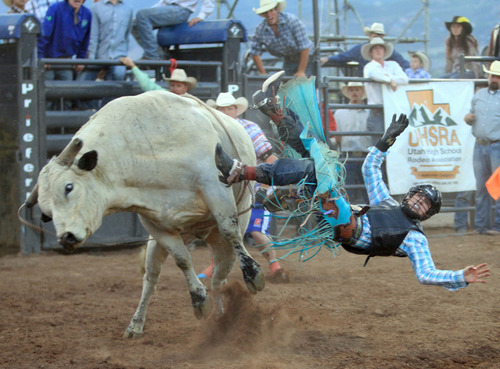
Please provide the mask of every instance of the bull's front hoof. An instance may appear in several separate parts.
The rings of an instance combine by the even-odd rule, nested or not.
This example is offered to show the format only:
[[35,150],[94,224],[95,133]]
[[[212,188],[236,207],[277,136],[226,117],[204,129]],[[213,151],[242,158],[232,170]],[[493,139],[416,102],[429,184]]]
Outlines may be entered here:
[[253,278],[247,278],[246,274],[244,279],[247,287],[247,288],[250,293],[255,294],[259,291],[261,291],[265,286],[265,280],[264,275],[260,269],[259,267],[258,271]]

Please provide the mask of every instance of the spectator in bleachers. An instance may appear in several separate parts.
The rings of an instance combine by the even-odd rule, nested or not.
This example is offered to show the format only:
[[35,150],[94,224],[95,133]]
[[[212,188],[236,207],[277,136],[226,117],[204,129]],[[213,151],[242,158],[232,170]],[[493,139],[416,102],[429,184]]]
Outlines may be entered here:
[[[321,65],[325,67],[346,67],[353,62],[357,63],[358,67],[357,72],[358,70],[357,76],[363,76],[364,66],[369,62],[361,55],[361,50],[362,46],[368,43],[359,44],[344,52],[326,57],[321,57]],[[382,23],[374,23],[369,27],[364,27],[363,32],[369,37],[369,43],[373,38],[377,37],[383,39],[386,34],[384,26]],[[393,50],[393,52],[387,59],[398,63],[404,71],[410,67],[410,63],[400,54],[397,51]]]
[[[446,27],[450,33],[445,41],[446,49],[446,58],[445,75],[441,78],[460,78],[460,55],[463,54],[466,56],[478,56],[478,42],[472,34],[473,28],[468,18],[461,16],[454,16],[450,22],[445,22]],[[467,62],[465,65],[465,74],[462,78],[481,78],[480,62]]]
[[[395,92],[399,85],[407,85],[409,81],[408,77],[404,72],[400,65],[394,61],[386,60],[393,53],[393,46],[389,43],[385,43],[383,39],[379,38],[374,38],[369,43],[362,46],[361,51],[363,58],[370,61],[364,68],[364,77],[372,79],[375,82],[366,82],[365,87],[369,105],[378,104],[383,104],[382,84],[384,84]],[[384,132],[384,117],[383,110],[371,109],[367,122],[367,127],[368,131],[375,131]],[[373,145],[378,141],[378,137],[373,136],[371,141]]]
[[[86,1],[84,0],[65,0],[54,4],[49,7],[42,23],[42,32],[38,40],[38,57],[40,58],[86,58],[89,44],[92,19],[92,12],[82,4]],[[81,72],[85,66],[76,64],[73,69],[67,68],[63,69],[53,68],[48,64],[44,65],[46,69],[45,80],[74,80],[74,71]],[[67,103],[64,108],[70,107]]]
[[43,22],[43,20],[48,9],[51,5],[57,2],[62,1],[60,0],[31,0],[27,3],[26,8],[28,12],[33,14],[37,17],[40,22]]
[[[170,78],[163,77],[165,81],[169,83],[169,91],[176,94],[181,95],[190,91],[196,87],[197,82],[196,78],[188,76],[183,69],[176,68],[173,71]],[[130,68],[135,78],[139,85],[144,91],[159,90],[165,90],[163,87],[150,80],[149,76],[138,68],[132,60],[128,57],[123,57],[119,59],[124,65]]]
[[410,57],[410,67],[405,70],[407,76],[412,79],[429,79],[432,77],[429,73],[431,63],[429,58],[424,52],[420,51],[409,51],[408,53]]
[[[102,0],[95,3],[91,8],[92,14],[92,23],[88,54],[88,59],[96,59],[117,60],[128,55],[129,47],[129,38],[133,23],[133,10],[122,0]],[[126,66],[118,65],[120,66],[111,66],[103,77],[107,80],[125,80]],[[93,72],[88,72],[87,79],[95,80],[97,76],[97,71]]]
[[312,75],[313,71],[313,64],[310,59],[310,55],[314,53],[314,45],[308,36],[304,23],[294,15],[289,13],[282,13],[287,3],[283,0],[261,0],[259,8],[252,10],[257,14],[265,19],[257,26],[250,47],[250,52],[256,67],[262,76],[267,73],[262,61],[261,56],[265,48],[272,55],[284,59],[282,68],[286,75],[292,75],[296,77],[304,77]]
[[4,4],[10,9],[7,12],[7,14],[18,14],[25,13],[29,12],[25,8],[25,7],[29,0],[3,0]]
[[190,16],[196,9],[199,3],[201,3],[200,12],[187,23],[191,26],[202,21],[211,14],[214,9],[214,0],[161,0],[151,8],[139,10],[136,15],[136,21],[134,35],[144,51],[142,59],[151,60],[160,60],[160,51],[154,31],[157,28],[176,25],[187,22]]
[[[338,132],[367,132],[367,121],[369,113],[368,109],[337,109],[334,114]],[[370,136],[334,136],[342,153],[343,158],[355,158],[360,159],[365,157],[368,151],[368,147],[372,145]],[[341,86],[341,91],[344,96],[349,99],[349,104],[363,104],[366,98],[366,94],[364,84],[360,82],[350,82]],[[364,182],[361,169],[363,161],[355,162],[344,162],[344,165],[347,175],[345,179],[345,184],[350,185],[364,185]],[[361,203],[368,203],[367,192],[363,189],[347,189],[350,202]]]
[[[129,45],[129,38],[133,23],[133,10],[122,0],[102,0],[97,2],[91,7],[92,17],[92,22],[88,54],[88,59],[118,60],[120,58],[128,55]],[[120,81],[125,80],[126,74],[126,67],[123,65],[113,65],[115,66],[103,67],[99,70],[97,66],[91,66],[87,68],[78,76],[78,80],[90,81],[101,80],[113,80]],[[99,100],[79,100],[79,107],[85,109],[99,109],[101,105],[106,103],[111,100],[107,98],[99,102]]]

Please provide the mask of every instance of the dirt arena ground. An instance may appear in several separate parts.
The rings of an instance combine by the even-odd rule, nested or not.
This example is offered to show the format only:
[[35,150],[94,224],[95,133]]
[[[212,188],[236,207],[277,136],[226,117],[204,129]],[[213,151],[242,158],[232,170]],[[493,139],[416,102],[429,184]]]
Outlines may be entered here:
[[[405,368],[474,368],[489,369],[500,368],[500,238],[488,236],[443,236],[444,230],[434,230],[430,236],[431,249],[437,268],[458,270],[468,265],[488,261],[493,271],[487,284],[475,284],[456,292],[433,286],[423,286],[418,283],[406,258],[374,258],[363,268],[364,258],[344,252],[336,258],[324,250],[310,261],[300,264],[292,260],[283,263],[290,272],[290,284],[268,283],[261,293],[250,296],[244,287],[240,271],[235,267],[228,281],[227,314],[224,319],[197,321],[192,311],[185,281],[171,258],[167,259],[157,293],[150,304],[144,337],[132,340],[121,338],[139,302],[142,282],[139,274],[138,249],[63,255],[51,252],[30,256],[6,256],[0,259],[0,368],[82,368],[87,369],[211,368],[218,369],[241,368],[257,369],[332,368],[394,369]],[[200,271],[209,259],[207,248],[199,248],[192,252],[195,265]],[[252,250],[259,262],[265,260]]]

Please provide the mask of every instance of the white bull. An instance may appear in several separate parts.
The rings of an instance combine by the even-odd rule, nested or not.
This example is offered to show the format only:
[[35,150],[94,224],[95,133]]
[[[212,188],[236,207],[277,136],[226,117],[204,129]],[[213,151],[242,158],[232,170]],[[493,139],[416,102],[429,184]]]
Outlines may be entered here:
[[194,97],[181,97],[165,91],[152,91],[133,97],[122,97],[109,103],[93,116],[75,135],[72,141],[59,156],[52,159],[40,172],[37,185],[27,201],[28,208],[38,202],[44,216],[53,219],[59,242],[66,248],[73,249],[81,244],[100,227],[104,215],[125,211],[138,213],[143,225],[153,238],[148,242],[142,296],[138,307],[125,333],[126,337],[142,336],[148,302],[157,284],[163,262],[170,253],[186,278],[196,318],[207,317],[211,310],[211,304],[206,288],[198,279],[193,269],[190,255],[181,238],[181,233],[208,234],[206,239],[213,247],[215,267],[212,284],[218,313],[223,312],[220,289],[233,266],[236,253],[248,290],[254,294],[264,287],[264,280],[258,264],[249,255],[242,242],[242,237],[249,220],[251,200],[251,189],[239,184],[228,188],[219,182],[214,157],[217,141],[233,157],[239,157],[242,162],[254,165],[255,155],[252,143],[244,128],[234,120],[208,107]]

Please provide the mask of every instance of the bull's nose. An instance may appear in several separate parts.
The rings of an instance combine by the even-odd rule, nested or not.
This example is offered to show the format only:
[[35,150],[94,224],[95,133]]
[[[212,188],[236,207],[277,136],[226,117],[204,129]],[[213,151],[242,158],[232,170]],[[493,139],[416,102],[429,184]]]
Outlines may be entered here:
[[75,245],[79,243],[79,242],[73,233],[69,232],[65,232],[59,239],[59,243],[63,246],[65,250],[70,251],[74,251],[75,247]]

